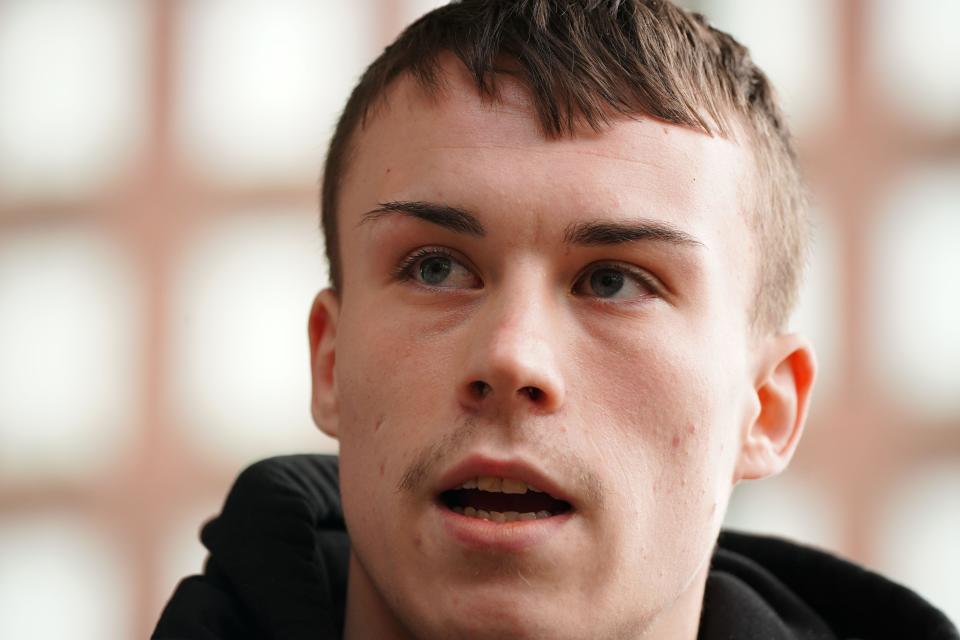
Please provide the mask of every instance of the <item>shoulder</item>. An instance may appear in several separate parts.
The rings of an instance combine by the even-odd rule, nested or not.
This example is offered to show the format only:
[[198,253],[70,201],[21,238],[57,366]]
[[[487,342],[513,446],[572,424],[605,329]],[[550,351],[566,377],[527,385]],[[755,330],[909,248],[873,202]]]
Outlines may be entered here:
[[815,635],[796,635],[783,637],[864,638],[890,639],[913,638],[920,640],[960,640],[957,630],[945,615],[911,590],[865,568],[821,550],[776,538],[725,531],[720,535],[712,563],[704,607],[704,617],[725,615],[720,604],[733,598],[751,602],[791,624],[801,619],[807,629],[817,630]]

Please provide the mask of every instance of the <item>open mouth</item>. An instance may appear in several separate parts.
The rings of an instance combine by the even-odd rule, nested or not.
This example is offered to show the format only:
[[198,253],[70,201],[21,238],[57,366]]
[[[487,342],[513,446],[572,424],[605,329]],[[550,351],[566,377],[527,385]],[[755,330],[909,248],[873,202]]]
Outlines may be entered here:
[[509,522],[545,519],[571,511],[572,507],[568,502],[556,498],[519,480],[492,476],[481,476],[464,481],[460,486],[442,492],[439,496],[440,503],[445,507],[461,515],[496,522]]

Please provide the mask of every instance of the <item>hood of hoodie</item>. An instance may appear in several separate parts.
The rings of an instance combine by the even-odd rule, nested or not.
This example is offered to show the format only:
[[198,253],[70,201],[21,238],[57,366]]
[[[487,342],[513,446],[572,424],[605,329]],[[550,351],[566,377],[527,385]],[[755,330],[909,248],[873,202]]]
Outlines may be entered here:
[[[164,610],[152,637],[156,640],[188,639],[201,640],[280,638],[294,640],[341,638],[343,628],[350,546],[340,505],[337,457],[317,455],[294,455],[266,459],[241,472],[226,500],[222,513],[204,525],[200,538],[209,552],[203,574],[182,580]],[[725,531],[719,537],[706,587],[698,640],[877,640],[881,639],[960,640],[957,630],[944,615],[913,592],[874,573],[821,551],[778,539]]]

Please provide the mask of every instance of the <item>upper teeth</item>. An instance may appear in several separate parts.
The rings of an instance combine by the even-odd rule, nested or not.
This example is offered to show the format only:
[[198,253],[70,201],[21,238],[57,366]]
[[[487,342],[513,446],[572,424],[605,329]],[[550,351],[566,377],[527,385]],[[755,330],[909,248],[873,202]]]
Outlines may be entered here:
[[468,479],[458,488],[467,489],[476,489],[489,492],[499,492],[509,494],[524,494],[528,491],[541,492],[540,490],[521,481],[510,478],[504,478],[489,476],[478,476],[480,477]]

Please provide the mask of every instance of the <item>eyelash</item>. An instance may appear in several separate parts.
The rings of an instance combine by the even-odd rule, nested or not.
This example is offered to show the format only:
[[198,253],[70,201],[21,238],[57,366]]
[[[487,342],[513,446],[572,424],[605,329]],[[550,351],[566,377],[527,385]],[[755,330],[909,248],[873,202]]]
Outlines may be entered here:
[[[655,295],[659,297],[663,296],[663,289],[658,280],[646,271],[634,266],[619,262],[615,262],[602,261],[592,263],[583,269],[578,275],[574,281],[574,289],[593,271],[604,268],[609,268],[621,271],[627,276],[636,280],[638,284],[648,289]],[[597,297],[596,300],[602,304],[609,304],[613,302]]]
[[[393,276],[395,280],[402,282],[408,282],[415,279],[414,268],[422,258],[442,256],[458,262],[469,268],[458,254],[446,248],[429,246],[421,248],[406,256],[395,268]],[[573,282],[575,289],[591,271],[605,267],[620,270],[657,296],[663,296],[662,287],[656,279],[645,270],[618,262],[595,262],[582,269]],[[595,299],[602,304],[610,304],[612,303],[599,297]]]
[[406,256],[399,264],[394,271],[394,278],[399,281],[403,282],[410,281],[414,279],[413,269],[420,260],[427,257],[441,256],[449,258],[462,264],[464,261],[458,255],[451,251],[442,247],[423,247]]

